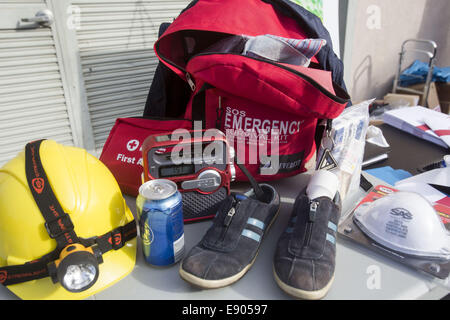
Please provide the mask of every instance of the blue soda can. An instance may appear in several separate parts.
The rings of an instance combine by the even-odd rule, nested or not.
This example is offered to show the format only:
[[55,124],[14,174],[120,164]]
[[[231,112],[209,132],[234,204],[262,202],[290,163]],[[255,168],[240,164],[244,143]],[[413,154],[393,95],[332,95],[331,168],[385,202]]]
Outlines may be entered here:
[[177,189],[177,185],[172,181],[164,179],[146,181],[139,189],[139,194],[136,201],[141,240],[143,253],[146,260],[149,264],[157,266],[165,266],[173,264],[179,261],[182,257],[184,253],[184,230],[182,206],[182,197]]

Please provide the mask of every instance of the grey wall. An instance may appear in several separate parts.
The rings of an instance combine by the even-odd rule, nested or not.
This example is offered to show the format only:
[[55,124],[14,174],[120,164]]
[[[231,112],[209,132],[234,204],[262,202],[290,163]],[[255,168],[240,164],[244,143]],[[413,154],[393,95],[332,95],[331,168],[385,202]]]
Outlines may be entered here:
[[[438,45],[437,66],[450,66],[450,0],[349,0],[344,53],[345,76],[346,84],[354,102],[372,98],[381,98],[391,90],[393,80],[398,64],[398,55],[403,41],[412,38],[418,38],[434,40]],[[416,58],[421,56],[411,56],[410,60],[405,61],[405,67]]]

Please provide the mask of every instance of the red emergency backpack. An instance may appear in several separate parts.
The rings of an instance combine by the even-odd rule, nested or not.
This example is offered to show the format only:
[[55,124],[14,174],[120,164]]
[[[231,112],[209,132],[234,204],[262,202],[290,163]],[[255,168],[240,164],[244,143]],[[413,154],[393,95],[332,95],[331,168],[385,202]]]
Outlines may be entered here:
[[[306,171],[305,166],[316,151],[315,137],[318,120],[337,118],[351,99],[344,88],[342,77],[342,63],[333,52],[329,35],[318,18],[304,9],[287,0],[198,0],[191,3],[161,34],[154,47],[160,62],[151,87],[144,115],[173,117],[200,121],[204,129],[217,128],[233,139],[229,143],[234,146],[239,159],[258,181],[266,181],[294,175]],[[276,41],[283,40],[293,46],[292,40],[313,39],[326,39],[326,46],[317,49],[308,67],[292,64],[287,60],[276,61],[262,56],[241,54],[248,41],[262,35],[275,36]],[[277,165],[276,174],[264,175],[262,169]],[[269,156],[278,156],[278,163],[273,163],[271,159],[260,157],[260,153],[266,151]],[[246,180],[245,176],[237,169],[237,180]],[[271,147],[276,140],[279,146],[277,151]],[[334,82],[337,78],[341,80],[339,85]]]

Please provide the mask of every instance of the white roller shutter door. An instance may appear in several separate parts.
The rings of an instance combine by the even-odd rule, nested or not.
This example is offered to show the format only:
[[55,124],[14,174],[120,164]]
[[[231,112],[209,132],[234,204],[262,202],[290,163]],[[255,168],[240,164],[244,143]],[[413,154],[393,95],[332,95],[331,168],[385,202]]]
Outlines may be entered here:
[[[171,22],[191,1],[94,0],[0,0],[0,151],[0,166],[13,157],[30,141],[43,138],[53,139],[66,145],[73,145],[85,148],[98,157],[115,121],[119,117],[142,116],[150,85],[158,62],[153,49],[161,22]],[[49,27],[39,27],[17,30],[22,18],[32,18],[41,9],[50,9],[54,15],[54,23]]]
[[145,102],[158,61],[154,53],[153,46],[157,38],[159,27],[162,22],[171,22],[191,1],[138,1],[134,0],[108,1],[97,0],[93,1],[71,1],[80,14],[80,24],[76,31],[76,35],[81,63],[82,73],[96,150],[100,152],[117,117],[141,116],[145,106]]
[[[62,72],[58,57],[58,49],[56,45],[52,28],[38,28],[32,24],[21,23],[21,19],[34,17],[37,11],[47,8],[45,1],[0,1],[0,163],[0,167],[22,150],[27,142],[43,138],[53,139],[68,146],[76,143],[72,128],[62,77]],[[27,29],[26,25],[32,27]]]

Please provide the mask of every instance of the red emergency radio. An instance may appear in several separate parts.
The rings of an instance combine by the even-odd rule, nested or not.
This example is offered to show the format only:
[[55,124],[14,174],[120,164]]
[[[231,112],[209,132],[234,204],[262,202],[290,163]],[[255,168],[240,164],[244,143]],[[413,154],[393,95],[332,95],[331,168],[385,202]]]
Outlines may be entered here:
[[168,179],[175,182],[182,195],[183,205],[183,217],[185,222],[192,222],[214,217],[219,205],[230,193],[230,183],[235,179],[235,169],[233,164],[234,150],[229,145],[225,136],[221,131],[214,129],[190,131],[183,129],[171,133],[150,135],[144,142],[142,147],[143,157],[143,182],[155,179]]

